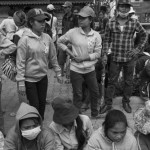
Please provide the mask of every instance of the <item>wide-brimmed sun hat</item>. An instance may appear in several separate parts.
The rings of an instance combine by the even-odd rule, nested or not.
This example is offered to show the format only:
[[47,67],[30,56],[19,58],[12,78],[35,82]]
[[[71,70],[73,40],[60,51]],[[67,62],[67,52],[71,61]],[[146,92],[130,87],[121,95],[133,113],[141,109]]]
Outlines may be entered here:
[[67,99],[69,98],[63,97],[57,97],[53,100],[52,104],[53,110],[54,108],[53,120],[55,123],[60,124],[67,124],[72,122],[78,117],[79,113],[79,109],[75,107],[71,100]]

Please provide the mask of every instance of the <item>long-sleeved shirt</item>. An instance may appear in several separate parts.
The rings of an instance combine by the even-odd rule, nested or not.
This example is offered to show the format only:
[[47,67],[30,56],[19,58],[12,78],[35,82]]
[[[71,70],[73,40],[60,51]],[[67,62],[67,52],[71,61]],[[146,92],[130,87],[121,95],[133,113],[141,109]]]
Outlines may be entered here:
[[55,72],[58,73],[60,73],[60,68],[57,61],[56,50],[53,42],[52,41],[52,40],[48,34],[42,33],[42,35],[40,37],[36,35],[31,31],[26,33],[25,34],[23,37],[22,36],[18,43],[17,56],[16,63],[17,61],[17,74],[16,79],[17,81],[21,81],[36,82],[40,80],[46,75],[47,75],[48,69],[48,65],[49,61],[51,62]]
[[[68,149],[66,150],[75,149],[73,150],[77,149],[78,145],[78,142],[76,136],[75,129],[77,126],[76,120],[75,122],[74,120],[74,124],[71,130],[70,131],[63,126],[54,122],[51,123],[49,127],[50,128],[54,131],[55,137],[56,149],[54,150],[64,150]],[[87,132],[87,139],[89,139],[93,132],[93,127],[91,122],[88,116],[84,115],[79,115],[83,123],[83,130]],[[86,150],[86,148],[84,149]]]
[[137,20],[130,18],[127,20],[128,21],[124,24],[123,29],[121,32],[121,28],[117,18],[114,18],[110,20],[106,26],[105,31],[105,35],[103,43],[103,54],[105,54],[109,51],[108,50],[111,42],[111,47],[112,57],[113,61],[120,62],[126,62],[131,60],[132,58],[133,57],[129,57],[127,52],[135,49],[134,45],[134,41],[133,37],[136,30],[141,36],[141,39],[136,48],[136,49],[138,53],[141,52],[147,41],[147,38],[148,36],[144,28],[140,24]]
[[0,30],[4,30],[6,33],[6,37],[10,40],[14,39],[13,38],[13,36],[17,30],[18,29],[17,26],[16,26],[14,21],[12,17],[8,17],[7,19],[4,19],[0,25]]
[[91,29],[91,31],[87,34],[85,34],[81,27],[77,28],[74,28],[68,31],[65,35],[61,36],[58,40],[58,47],[63,50],[65,51],[68,47],[67,48],[67,44],[71,44],[72,48],[72,52],[75,56],[79,56],[84,58],[88,56],[90,57],[90,61],[84,61],[80,63],[74,62],[76,61],[71,61],[70,70],[80,73],[85,74],[83,73],[88,73],[95,70],[95,64],[98,60],[101,54],[101,50],[102,46],[101,44],[102,42],[101,37],[98,32],[95,31]]

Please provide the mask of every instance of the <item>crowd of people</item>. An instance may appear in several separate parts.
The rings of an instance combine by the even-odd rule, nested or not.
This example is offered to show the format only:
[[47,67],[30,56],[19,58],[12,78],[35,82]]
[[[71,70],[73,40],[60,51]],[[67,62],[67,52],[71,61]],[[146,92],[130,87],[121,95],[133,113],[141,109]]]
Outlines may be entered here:
[[[108,14],[107,6],[101,6],[98,14],[99,22],[99,27],[94,27],[94,20],[96,15],[92,7],[87,5],[80,9],[76,8],[72,11],[73,6],[71,2],[67,1],[62,5],[65,14],[62,20],[62,33],[58,37],[57,28],[57,19],[54,14],[55,7],[51,3],[47,7],[47,13],[39,8],[33,8],[27,11],[19,10],[13,13],[10,10],[8,19],[4,19],[0,25],[0,48],[1,66],[0,76],[4,75],[16,82],[18,90],[18,94],[27,96],[28,104],[22,102],[16,114],[16,123],[10,130],[6,136],[4,144],[4,150],[25,150],[29,149],[36,150],[107,150],[149,150],[150,132],[149,124],[150,118],[149,88],[150,64],[150,48],[149,43],[150,37],[148,33],[139,22],[132,7],[130,0],[119,0],[116,6],[115,15],[111,18]],[[61,84],[66,70],[67,83],[71,83],[73,91],[72,101],[66,97],[56,97],[51,104],[54,111],[53,120],[47,127],[43,126],[44,117],[48,84],[48,78],[47,74],[49,69],[53,69],[56,74],[57,81]],[[135,135],[129,127],[127,118],[123,112],[112,108],[113,99],[116,93],[120,72],[122,72],[122,103],[123,108],[127,113],[131,113],[130,98],[135,87],[133,83],[135,76],[140,80],[138,88],[143,97],[147,97],[145,106],[134,114],[135,125],[136,131]],[[91,120],[90,119],[96,119],[101,117],[103,113],[107,113],[102,125],[98,130],[94,131]],[[90,104],[91,114],[90,118],[88,116],[81,114],[88,108]],[[106,80],[102,77],[104,72]],[[105,101],[102,102],[101,96]]]

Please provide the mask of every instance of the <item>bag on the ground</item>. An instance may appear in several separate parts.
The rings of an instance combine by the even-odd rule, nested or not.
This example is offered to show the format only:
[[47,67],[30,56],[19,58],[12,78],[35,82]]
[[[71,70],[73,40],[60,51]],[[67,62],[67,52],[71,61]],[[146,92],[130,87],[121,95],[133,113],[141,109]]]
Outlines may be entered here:
[[9,57],[5,59],[5,61],[2,65],[2,70],[5,75],[11,80],[15,82],[17,80],[15,78],[17,73],[16,69],[15,58],[10,56]]

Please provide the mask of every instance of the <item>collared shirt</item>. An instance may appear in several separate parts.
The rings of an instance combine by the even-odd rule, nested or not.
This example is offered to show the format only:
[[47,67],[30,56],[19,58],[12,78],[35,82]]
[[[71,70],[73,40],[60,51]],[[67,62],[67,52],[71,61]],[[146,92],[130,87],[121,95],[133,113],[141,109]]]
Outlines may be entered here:
[[101,44],[102,42],[101,37],[99,33],[91,29],[91,31],[87,34],[85,34],[81,27],[77,28],[74,28],[68,31],[65,35],[61,36],[58,40],[58,47],[63,50],[65,51],[68,47],[67,46],[68,43],[70,43],[72,47],[72,52],[75,56],[79,56],[84,58],[88,56],[90,57],[90,61],[84,61],[80,63],[74,62],[76,61],[71,61],[71,64],[70,69],[73,71],[84,74],[95,70],[95,65],[99,58],[101,54],[101,50],[102,46]]
[[[55,150],[64,150],[66,148],[67,150],[74,149],[74,150],[78,148],[78,142],[76,136],[75,130],[77,126],[77,122],[75,121],[74,120],[74,125],[72,127],[70,131],[63,126],[54,122],[51,123],[49,127],[54,131],[55,136],[56,148]],[[84,115],[79,115],[81,119],[83,122],[83,130],[86,131],[87,131],[87,140],[92,135],[93,131],[93,127],[91,122],[88,116]]]
[[76,19],[74,15],[72,13],[69,17],[67,14],[65,14],[62,20],[62,34],[64,34],[70,29],[74,28],[76,24]]
[[141,34],[141,39],[136,49],[139,52],[141,52],[144,46],[147,41],[147,34],[145,30],[140,24],[137,20],[129,18],[127,22],[124,25],[123,31],[121,31],[120,25],[117,19],[118,18],[112,18],[114,19],[110,20],[106,26],[104,41],[103,46],[103,53],[107,53],[109,46],[110,42],[112,45],[111,44],[112,57],[113,61],[120,62],[126,62],[131,60],[132,58],[133,57],[129,57],[127,52],[135,49],[134,44],[134,40],[133,38],[135,31],[139,32],[140,36]]

